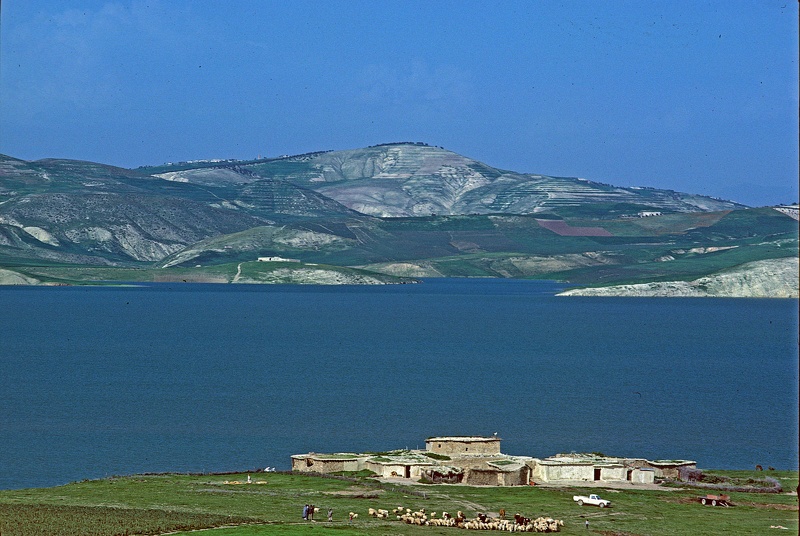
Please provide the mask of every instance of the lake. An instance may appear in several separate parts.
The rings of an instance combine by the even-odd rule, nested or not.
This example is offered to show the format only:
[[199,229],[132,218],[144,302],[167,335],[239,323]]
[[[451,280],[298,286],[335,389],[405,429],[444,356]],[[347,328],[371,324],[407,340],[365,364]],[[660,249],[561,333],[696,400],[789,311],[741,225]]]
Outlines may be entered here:
[[784,469],[798,469],[798,300],[750,299],[610,298],[555,297],[559,284],[535,281],[430,279],[419,285],[367,286],[271,286],[166,284],[137,287],[0,287],[0,489],[47,486],[85,479],[142,472],[247,470],[269,466],[288,470],[291,454],[308,452],[369,451],[424,447],[425,437],[441,435],[500,435],[504,453],[544,457],[563,452],[600,452],[616,456],[697,460],[699,468],[751,468],[757,464]]

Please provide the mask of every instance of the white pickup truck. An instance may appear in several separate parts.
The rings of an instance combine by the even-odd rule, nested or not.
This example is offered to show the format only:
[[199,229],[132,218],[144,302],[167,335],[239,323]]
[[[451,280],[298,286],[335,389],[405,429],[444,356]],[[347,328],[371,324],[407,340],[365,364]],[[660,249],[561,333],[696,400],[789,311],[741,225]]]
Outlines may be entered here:
[[573,501],[577,502],[581,507],[585,504],[599,506],[600,508],[611,507],[611,502],[602,498],[595,494],[592,494],[587,497],[585,496],[573,496]]

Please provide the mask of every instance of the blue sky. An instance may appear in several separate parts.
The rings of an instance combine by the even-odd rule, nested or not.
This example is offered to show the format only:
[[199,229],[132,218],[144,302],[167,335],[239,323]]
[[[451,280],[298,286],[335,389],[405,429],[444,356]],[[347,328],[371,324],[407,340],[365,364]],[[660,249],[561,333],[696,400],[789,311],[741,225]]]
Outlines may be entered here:
[[424,141],[508,170],[585,178],[622,186],[650,186],[715,196],[757,206],[798,201],[798,1],[503,1],[281,1],[137,0],[133,1],[3,0],[0,10],[0,152],[28,160],[49,157],[82,159],[128,167],[202,158],[247,158],[355,148],[395,141]]

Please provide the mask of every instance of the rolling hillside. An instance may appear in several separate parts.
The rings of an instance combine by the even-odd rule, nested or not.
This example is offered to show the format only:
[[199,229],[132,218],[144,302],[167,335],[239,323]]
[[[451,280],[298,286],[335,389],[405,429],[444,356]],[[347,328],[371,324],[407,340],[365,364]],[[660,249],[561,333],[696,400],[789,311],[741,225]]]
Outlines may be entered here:
[[237,170],[242,181],[254,181],[259,177],[280,180],[314,190],[358,212],[379,217],[405,217],[443,215],[505,213],[516,214],[567,212],[571,209],[589,206],[593,214],[624,215],[644,210],[678,212],[710,211],[743,208],[735,203],[699,196],[649,188],[622,188],[581,179],[517,173],[498,169],[441,148],[417,143],[380,145],[356,150],[314,153],[260,161],[209,163],[209,167],[198,167],[198,163],[141,169],[159,177],[196,184],[224,186],[234,181],[231,170]]
[[[713,198],[650,188],[622,188],[581,179],[553,177],[500,170],[446,150],[418,143],[399,143],[348,151],[324,152],[249,161],[196,161],[129,170],[95,163],[52,159],[29,162],[0,155],[0,267],[5,275],[2,281],[55,283],[93,280],[92,269],[103,269],[102,279],[130,280],[131,269],[144,271],[152,281],[180,269],[182,279],[233,281],[231,274],[220,279],[213,268],[253,262],[259,257],[296,258],[303,265],[359,268],[364,273],[386,274],[373,280],[387,282],[418,277],[527,277],[557,279],[588,286],[693,280],[768,259],[796,258],[799,250],[796,210],[755,209]],[[260,273],[286,268],[259,263]],[[293,265],[306,283],[315,277]],[[282,279],[260,275],[249,280],[268,282]],[[77,277],[75,268],[87,269]]]

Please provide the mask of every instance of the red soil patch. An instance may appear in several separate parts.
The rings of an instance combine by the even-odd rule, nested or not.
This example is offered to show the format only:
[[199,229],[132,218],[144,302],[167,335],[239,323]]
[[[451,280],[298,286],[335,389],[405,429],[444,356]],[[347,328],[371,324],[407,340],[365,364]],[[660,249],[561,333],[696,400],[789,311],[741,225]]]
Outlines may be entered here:
[[614,235],[602,227],[572,227],[562,220],[546,220],[536,219],[537,223],[542,227],[551,231],[561,236],[612,236]]

